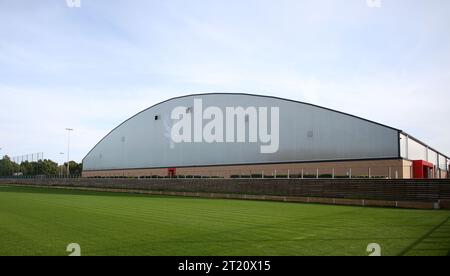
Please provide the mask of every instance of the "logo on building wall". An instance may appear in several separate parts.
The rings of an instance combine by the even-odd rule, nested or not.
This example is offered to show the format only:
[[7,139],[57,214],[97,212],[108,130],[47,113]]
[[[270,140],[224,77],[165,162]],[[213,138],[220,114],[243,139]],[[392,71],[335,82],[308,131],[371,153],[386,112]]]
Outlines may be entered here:
[[204,107],[202,99],[194,99],[193,107],[180,106],[173,109],[171,113],[171,118],[174,123],[171,128],[170,132],[171,142],[171,149],[173,144],[188,143],[260,143],[260,152],[264,154],[270,154],[278,152],[279,148],[279,107],[260,107],[250,106],[245,108],[240,106],[234,107],[227,107],[223,110],[222,108],[215,106]]

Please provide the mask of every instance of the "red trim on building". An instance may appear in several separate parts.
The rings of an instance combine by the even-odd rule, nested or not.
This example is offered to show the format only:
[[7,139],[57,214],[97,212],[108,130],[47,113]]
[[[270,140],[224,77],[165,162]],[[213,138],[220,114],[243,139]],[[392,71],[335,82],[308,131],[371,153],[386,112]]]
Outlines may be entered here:
[[175,177],[176,175],[176,168],[168,168],[168,176],[171,177]]
[[432,169],[433,171],[434,166],[432,163],[422,160],[414,160],[413,163],[413,168],[414,178],[417,179],[426,179],[431,178],[432,174]]

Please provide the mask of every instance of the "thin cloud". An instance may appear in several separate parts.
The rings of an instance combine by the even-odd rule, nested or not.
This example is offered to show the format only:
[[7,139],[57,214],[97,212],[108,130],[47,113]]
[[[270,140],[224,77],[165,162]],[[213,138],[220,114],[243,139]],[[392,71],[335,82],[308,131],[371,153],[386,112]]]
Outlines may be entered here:
[[439,1],[384,1],[381,9],[368,9],[365,0],[339,1],[326,0],[238,1],[132,1],[83,1],[81,9],[68,9],[64,1],[19,1],[0,1],[0,146],[5,154],[16,155],[44,150],[51,159],[60,160],[59,152],[66,151],[66,127],[73,127],[73,158],[78,161],[110,130],[139,111],[171,97],[200,92],[242,92],[271,95],[309,102],[347,112],[402,129],[420,138],[444,153],[450,154],[450,133],[444,129],[450,115],[447,104],[450,100],[450,40],[446,26],[450,25],[450,3]]

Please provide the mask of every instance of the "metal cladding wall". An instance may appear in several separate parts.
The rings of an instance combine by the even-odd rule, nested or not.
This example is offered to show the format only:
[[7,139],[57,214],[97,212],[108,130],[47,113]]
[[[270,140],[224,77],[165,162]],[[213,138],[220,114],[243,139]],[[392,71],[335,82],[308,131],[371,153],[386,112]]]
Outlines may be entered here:
[[[241,94],[203,94],[175,98],[156,105],[134,116],[116,128],[94,147],[84,159],[83,166],[85,171],[119,169],[182,167],[220,165],[301,162],[336,160],[346,160],[399,158],[399,130],[346,114],[304,103],[272,97]],[[172,123],[171,111],[178,106],[193,107],[194,99],[203,99],[203,109],[213,106],[220,107],[225,115],[225,107],[269,107],[279,107],[280,126],[279,151],[272,154],[260,154],[261,143],[173,143],[170,136]],[[157,115],[160,120],[154,120]]]
[[450,163],[449,162],[448,157],[433,149],[416,139],[405,133],[400,133],[400,147],[401,157],[408,160],[421,160],[426,161],[431,163],[439,169],[447,171],[449,168]]

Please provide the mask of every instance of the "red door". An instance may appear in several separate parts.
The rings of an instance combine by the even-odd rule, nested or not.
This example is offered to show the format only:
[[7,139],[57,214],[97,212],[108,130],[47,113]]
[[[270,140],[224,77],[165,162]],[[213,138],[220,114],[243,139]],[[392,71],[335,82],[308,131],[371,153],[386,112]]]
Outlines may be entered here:
[[176,168],[169,168],[168,171],[168,175],[171,179],[172,178],[176,177]]

